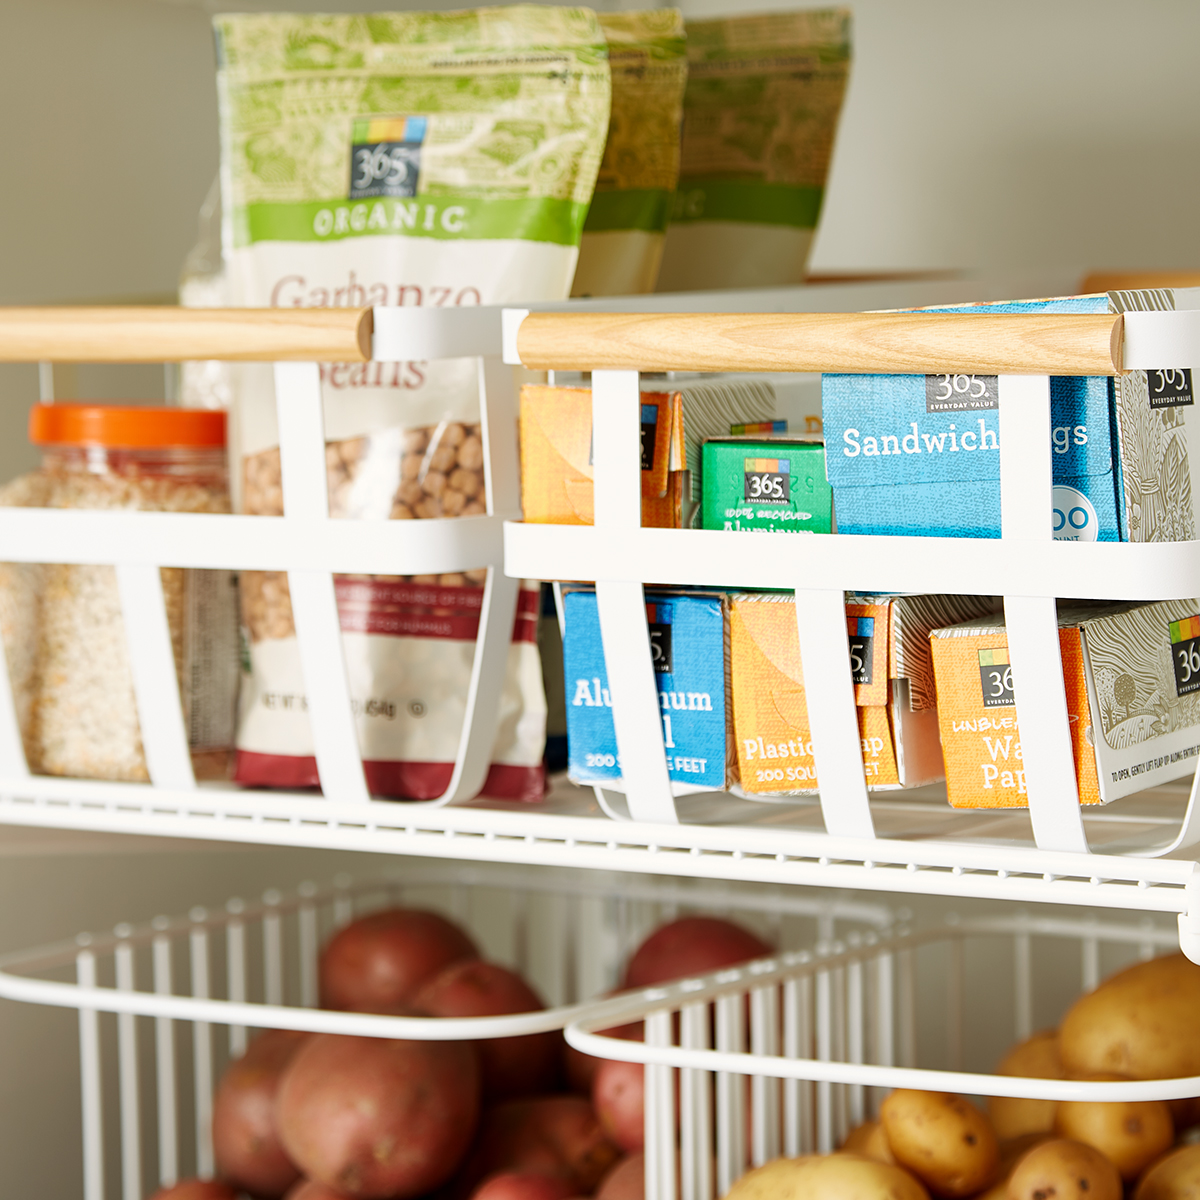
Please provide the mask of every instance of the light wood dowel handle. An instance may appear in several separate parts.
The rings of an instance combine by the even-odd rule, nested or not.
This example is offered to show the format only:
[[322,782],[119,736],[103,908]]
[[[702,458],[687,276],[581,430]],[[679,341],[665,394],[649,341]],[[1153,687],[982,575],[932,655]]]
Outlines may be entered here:
[[640,314],[535,312],[523,319],[516,343],[523,366],[536,370],[598,370],[602,369],[883,373],[1047,374],[1066,376],[1101,376],[1121,373],[1122,318],[1118,315],[865,313],[853,314]]
[[0,308],[0,362],[170,362],[188,360],[360,362],[370,359],[373,326],[372,309],[191,309],[164,307],[87,307]]

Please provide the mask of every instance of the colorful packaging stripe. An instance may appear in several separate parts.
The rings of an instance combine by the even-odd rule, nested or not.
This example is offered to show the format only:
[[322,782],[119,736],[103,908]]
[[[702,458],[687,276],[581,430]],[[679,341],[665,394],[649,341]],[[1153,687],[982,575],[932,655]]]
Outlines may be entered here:
[[874,636],[875,619],[871,617],[847,617],[847,630],[850,637],[870,638]]
[[1009,665],[1009,657],[1007,648],[979,649],[978,660],[980,666],[992,666]]
[[426,117],[373,117],[356,119],[353,123],[352,137],[354,144],[385,142],[423,143],[426,134],[427,122]]
[[646,603],[646,610],[648,623],[657,624],[672,624],[672,606],[667,604]]
[[1186,619],[1170,622],[1170,638],[1172,645],[1195,638],[1200,637],[1200,616],[1192,616]]
[[790,474],[790,461],[785,459],[748,458],[744,460],[744,470],[749,473],[765,473]]
[[752,423],[735,424],[730,426],[730,435],[748,435],[778,433],[788,433],[788,423],[785,419],[776,421],[764,421]]

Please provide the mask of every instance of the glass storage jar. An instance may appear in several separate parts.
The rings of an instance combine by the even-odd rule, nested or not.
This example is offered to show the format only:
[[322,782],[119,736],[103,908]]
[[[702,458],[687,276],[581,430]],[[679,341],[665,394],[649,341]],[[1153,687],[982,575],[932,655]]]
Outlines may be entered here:
[[[116,574],[112,566],[48,564],[5,564],[0,575],[0,622],[29,768],[40,773],[114,780],[145,781],[147,776]],[[132,405],[38,404],[31,410],[29,437],[43,452],[42,467],[0,488],[0,504],[57,508],[224,513],[230,511],[225,445],[226,415],[218,411]],[[238,675],[236,581],[231,572],[163,567],[161,576],[185,721],[198,777],[224,776],[233,736]]]

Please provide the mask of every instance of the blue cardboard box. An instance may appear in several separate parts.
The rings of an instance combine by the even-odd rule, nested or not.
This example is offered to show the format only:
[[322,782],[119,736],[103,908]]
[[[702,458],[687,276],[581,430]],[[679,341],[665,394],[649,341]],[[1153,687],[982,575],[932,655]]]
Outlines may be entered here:
[[[822,404],[829,480],[832,486],[838,531],[844,533],[998,538],[1000,534],[999,419],[996,376],[827,375],[822,378]],[[1051,404],[1054,495],[1052,520],[1055,538],[1088,541],[1127,541],[1117,438],[1113,379],[1103,377],[1051,379]],[[1107,294],[1059,299],[949,307],[922,311],[977,313],[1109,313]]]
[[[647,613],[670,779],[699,788],[724,788],[728,761],[726,701],[727,622],[724,598],[710,594],[655,592],[647,594]],[[621,774],[596,598],[591,589],[568,590],[563,597],[565,625],[563,648],[567,725],[569,777],[576,783],[619,786]]]

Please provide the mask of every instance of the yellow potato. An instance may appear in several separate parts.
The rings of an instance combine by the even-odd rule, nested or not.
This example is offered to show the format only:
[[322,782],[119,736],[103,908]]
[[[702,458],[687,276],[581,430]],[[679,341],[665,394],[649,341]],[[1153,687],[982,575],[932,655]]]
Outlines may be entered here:
[[999,1171],[996,1181],[984,1191],[976,1194],[971,1200],[1007,1200],[1009,1180],[1017,1164],[1027,1151],[1050,1138],[1049,1134],[1039,1132],[1026,1134],[1013,1138],[1001,1141],[999,1145]]
[[[1125,1181],[1135,1180],[1146,1167],[1165,1152],[1174,1142],[1174,1129],[1168,1105],[1163,1100],[1140,1102],[1062,1101],[1057,1106],[1054,1129],[1061,1136],[1091,1145],[1105,1155],[1114,1165]],[[1109,1080],[1113,1076],[1100,1076]]]
[[929,1200],[927,1191],[915,1178],[898,1166],[880,1163],[846,1151],[826,1156],[806,1156],[794,1159],[777,1159],[749,1172],[734,1184],[724,1200]]
[[884,1163],[895,1163],[895,1159],[890,1150],[882,1125],[875,1121],[866,1121],[851,1131],[840,1148],[840,1152],[850,1152]]
[[[1055,1101],[1012,1097],[988,1097],[988,1111],[999,1139],[1015,1138],[1028,1133],[1049,1132],[1053,1129]],[[1013,1047],[997,1066],[996,1074],[1046,1079],[1065,1079],[1065,1072],[1059,1055],[1057,1031],[1051,1030],[1038,1033]]]
[[1139,1182],[1134,1193],[1134,1200],[1196,1200],[1200,1195],[1200,1143],[1179,1148],[1161,1158],[1148,1169]]
[[966,1100],[953,1094],[897,1089],[881,1105],[880,1116],[889,1147],[897,1162],[911,1171],[936,1195],[952,1198],[969,1196],[993,1184],[998,1171],[999,1157],[997,1138],[986,1116]]
[[1106,1157],[1090,1145],[1063,1139],[1043,1141],[1031,1150],[1018,1162],[1009,1180],[1007,1194],[1009,1200],[1122,1200],[1122,1184],[1117,1170]]
[[1200,1008],[1200,967],[1177,954],[1142,962],[1123,970],[1077,1001],[1063,1019],[1059,1033],[1060,1054],[1067,1072],[1110,1072],[1137,1079],[1167,1078],[1200,1074],[1200,1024],[1195,1017]]

